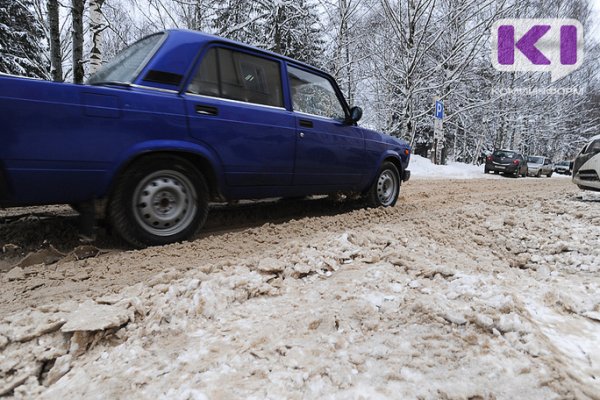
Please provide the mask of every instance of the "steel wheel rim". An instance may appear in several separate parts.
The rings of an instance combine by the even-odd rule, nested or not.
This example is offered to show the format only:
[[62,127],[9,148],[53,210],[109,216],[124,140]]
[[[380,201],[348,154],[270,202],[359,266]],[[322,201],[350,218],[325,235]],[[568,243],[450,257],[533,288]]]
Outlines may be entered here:
[[393,172],[389,170],[384,170],[380,175],[377,182],[377,194],[379,202],[383,205],[387,206],[391,205],[394,201],[397,192],[398,184],[398,180],[396,176]]
[[160,170],[147,176],[135,187],[132,206],[134,216],[140,227],[147,232],[157,236],[170,236],[183,232],[190,224],[197,213],[197,194],[193,184],[184,174],[171,170]]

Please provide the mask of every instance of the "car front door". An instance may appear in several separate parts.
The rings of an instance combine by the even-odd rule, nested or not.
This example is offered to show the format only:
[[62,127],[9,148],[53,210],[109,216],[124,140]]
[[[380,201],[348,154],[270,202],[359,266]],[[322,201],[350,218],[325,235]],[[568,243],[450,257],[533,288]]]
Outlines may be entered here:
[[363,180],[366,168],[365,143],[363,131],[356,124],[347,122],[346,111],[336,88],[328,77],[288,64],[287,71],[296,126],[296,144],[294,185],[327,186],[335,190],[353,190]]
[[223,46],[218,46],[205,50],[202,60],[185,94],[191,136],[199,142],[213,150],[220,159],[228,186],[286,186],[292,183],[295,141],[295,119],[284,107],[281,73],[283,65],[280,61],[252,53]]

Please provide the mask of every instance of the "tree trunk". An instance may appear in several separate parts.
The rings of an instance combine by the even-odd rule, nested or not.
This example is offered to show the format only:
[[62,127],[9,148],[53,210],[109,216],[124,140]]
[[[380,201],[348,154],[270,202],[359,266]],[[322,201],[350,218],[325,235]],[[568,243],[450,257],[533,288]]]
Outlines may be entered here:
[[83,83],[84,74],[83,61],[83,18],[84,4],[85,0],[72,0],[72,40],[73,48],[72,52],[73,56],[73,82],[77,84]]
[[102,7],[105,0],[89,0],[90,25],[91,37],[91,44],[92,46],[90,54],[89,69],[89,74],[93,74],[102,66],[102,33],[105,28],[103,21]]
[[48,21],[50,37],[49,39],[50,49],[51,74],[53,81],[60,82],[64,81],[62,66],[62,55],[60,41],[59,16],[59,11],[58,0],[47,0]]

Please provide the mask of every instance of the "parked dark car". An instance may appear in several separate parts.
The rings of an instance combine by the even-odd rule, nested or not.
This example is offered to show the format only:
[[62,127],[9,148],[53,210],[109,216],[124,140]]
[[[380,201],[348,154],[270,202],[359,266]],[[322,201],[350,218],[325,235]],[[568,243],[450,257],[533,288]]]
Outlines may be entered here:
[[573,162],[568,160],[564,160],[554,164],[554,170],[557,174],[570,175],[571,175],[572,171]]
[[493,172],[497,174],[502,173],[506,175],[510,175],[516,177],[522,176],[523,177],[527,176],[528,172],[527,164],[523,156],[518,152],[511,150],[495,150],[491,155],[487,157],[484,169],[485,173]]
[[280,55],[214,36],[183,30],[172,30],[151,35],[131,45],[89,79],[86,85],[59,83],[0,75],[1,144],[0,149],[0,207],[54,204],[71,204],[80,209],[101,208],[114,231],[135,246],[157,245],[188,239],[206,221],[209,202],[339,193],[358,193],[371,206],[394,206],[402,183],[410,178],[408,167],[411,149],[405,141],[357,126],[362,110],[348,105],[334,79],[328,74],[311,66]]

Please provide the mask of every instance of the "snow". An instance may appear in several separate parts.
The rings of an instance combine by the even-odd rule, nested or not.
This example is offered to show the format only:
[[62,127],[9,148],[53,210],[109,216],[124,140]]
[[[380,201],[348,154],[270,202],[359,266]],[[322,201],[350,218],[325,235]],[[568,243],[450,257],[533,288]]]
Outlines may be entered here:
[[[456,162],[450,162],[446,165],[434,165],[431,160],[418,155],[412,155],[410,161],[408,169],[411,171],[411,179],[499,179],[503,177],[493,174],[484,174],[484,165],[479,166],[475,165]],[[551,178],[564,179],[570,179],[571,177],[567,175],[553,174]]]
[[409,164],[409,169],[411,172],[411,179],[438,179],[442,178],[457,179],[482,179],[486,178],[491,179],[497,179],[499,176],[489,175],[485,175],[483,171],[483,165],[479,166],[455,162],[449,162],[448,165],[435,165],[428,159],[418,155],[412,155]]
[[[467,194],[456,199],[456,181],[423,182],[408,186],[397,208],[364,210],[261,226],[198,241],[68,263],[60,268],[82,268],[84,261],[93,273],[106,274],[112,266],[124,264],[131,270],[150,262],[193,262],[187,271],[167,266],[157,277],[95,300],[126,311],[128,323],[89,334],[62,332],[59,328],[75,317],[85,326],[84,316],[72,312],[82,307],[70,305],[26,310],[0,320],[0,339],[5,338],[0,366],[17,398],[196,398],[329,398],[333,399],[466,398],[529,399],[598,398],[600,323],[596,318],[600,309],[600,201],[583,199],[569,182],[533,178],[529,180],[499,179],[460,183]],[[58,359],[48,375],[58,380],[46,380],[36,367],[46,359]],[[224,261],[198,260],[221,248],[229,250]],[[522,193],[524,204],[516,204],[511,193]],[[23,281],[3,281],[8,290]],[[82,354],[68,358],[74,349]]]

